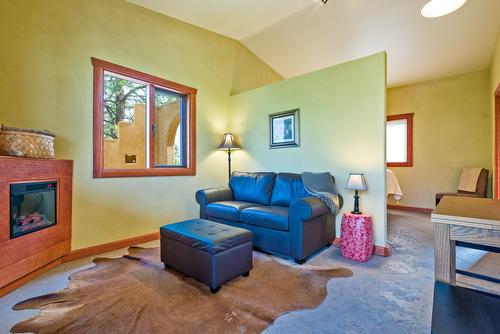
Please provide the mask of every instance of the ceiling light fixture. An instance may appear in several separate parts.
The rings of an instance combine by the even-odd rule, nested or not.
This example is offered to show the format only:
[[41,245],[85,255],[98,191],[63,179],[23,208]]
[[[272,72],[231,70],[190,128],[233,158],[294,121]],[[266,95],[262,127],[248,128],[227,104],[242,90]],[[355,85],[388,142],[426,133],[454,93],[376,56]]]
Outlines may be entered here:
[[329,0],[321,0],[322,3],[326,5],[328,1]]
[[421,13],[424,17],[433,18],[443,16],[451,13],[457,10],[463,6],[468,0],[431,0],[422,8]]

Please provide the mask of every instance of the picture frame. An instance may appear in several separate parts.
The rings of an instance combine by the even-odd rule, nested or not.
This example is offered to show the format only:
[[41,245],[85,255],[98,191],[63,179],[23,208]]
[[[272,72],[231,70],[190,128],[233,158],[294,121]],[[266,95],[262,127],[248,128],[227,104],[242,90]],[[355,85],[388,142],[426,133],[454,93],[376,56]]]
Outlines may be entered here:
[[299,118],[300,108],[291,110],[275,113],[269,115],[269,144],[271,149],[277,148],[294,147],[300,146],[300,116]]

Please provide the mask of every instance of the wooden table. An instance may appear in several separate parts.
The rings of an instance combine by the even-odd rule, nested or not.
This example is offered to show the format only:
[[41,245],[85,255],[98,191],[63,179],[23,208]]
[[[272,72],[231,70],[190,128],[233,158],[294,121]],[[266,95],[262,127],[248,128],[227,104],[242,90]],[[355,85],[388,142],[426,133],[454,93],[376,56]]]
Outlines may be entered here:
[[456,272],[478,278],[484,279],[498,283],[498,279],[461,270],[456,270],[455,248],[457,245],[472,248],[481,249],[494,252],[500,252],[500,200],[485,199],[479,198],[445,196],[431,214],[431,221],[435,223],[434,230],[435,268],[435,280],[452,285],[456,285]]

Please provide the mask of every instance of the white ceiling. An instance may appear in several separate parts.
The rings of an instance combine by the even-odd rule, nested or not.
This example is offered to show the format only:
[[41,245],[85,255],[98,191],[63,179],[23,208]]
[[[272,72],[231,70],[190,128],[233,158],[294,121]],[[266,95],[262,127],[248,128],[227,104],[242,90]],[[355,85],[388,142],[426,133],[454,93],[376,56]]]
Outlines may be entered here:
[[249,48],[277,71],[287,78],[382,51],[388,51],[388,83],[392,86],[449,76],[489,68],[500,23],[500,0],[469,0],[459,11],[443,17],[430,19],[420,16],[421,7],[429,0],[330,0],[326,6],[317,0],[126,0],[139,5],[242,41]]

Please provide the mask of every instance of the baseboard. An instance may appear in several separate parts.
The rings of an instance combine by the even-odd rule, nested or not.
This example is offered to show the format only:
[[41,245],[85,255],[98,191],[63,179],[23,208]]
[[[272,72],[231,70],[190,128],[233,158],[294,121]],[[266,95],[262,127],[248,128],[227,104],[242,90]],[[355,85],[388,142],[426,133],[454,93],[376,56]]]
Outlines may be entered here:
[[[391,247],[388,243],[386,246],[380,246],[374,245],[374,249],[373,254],[380,256],[387,257],[389,257],[391,254]],[[341,239],[338,237],[336,237],[332,244],[338,247],[340,247]]]
[[390,256],[392,251],[392,247],[388,244],[385,246],[379,246],[375,245],[374,248],[374,254],[380,256],[384,257],[388,257]]
[[332,244],[337,247],[341,247],[340,246],[341,239],[338,237],[337,237],[333,240]]
[[424,208],[407,206],[395,205],[387,205],[387,208],[393,210],[407,211],[411,212],[428,213],[428,214],[432,212],[434,210],[431,208]]
[[160,239],[159,238],[159,232],[156,232],[148,234],[139,236],[98,245],[79,249],[73,250],[63,257],[63,262],[66,262],[75,260],[108,252],[127,247],[156,240]]

